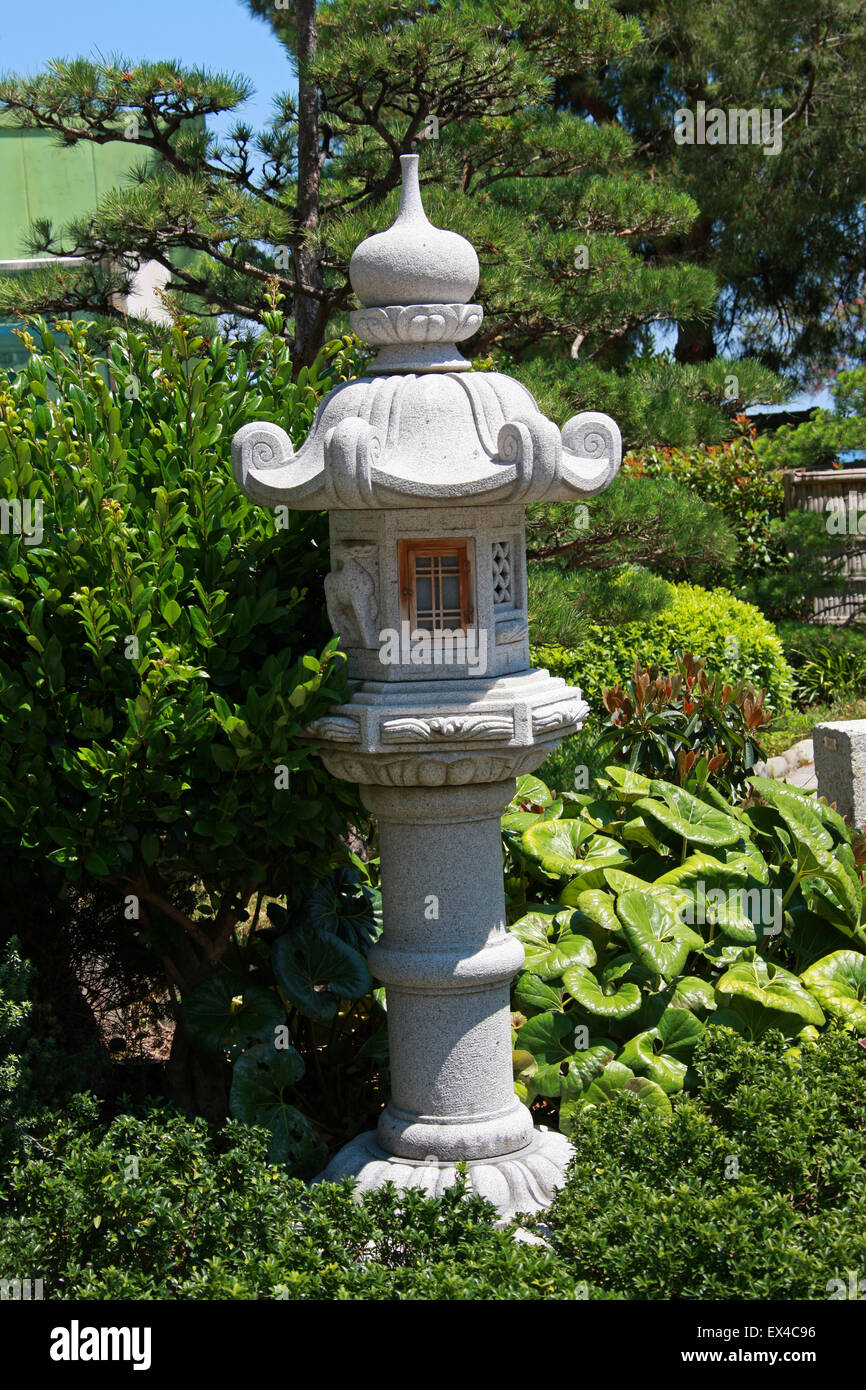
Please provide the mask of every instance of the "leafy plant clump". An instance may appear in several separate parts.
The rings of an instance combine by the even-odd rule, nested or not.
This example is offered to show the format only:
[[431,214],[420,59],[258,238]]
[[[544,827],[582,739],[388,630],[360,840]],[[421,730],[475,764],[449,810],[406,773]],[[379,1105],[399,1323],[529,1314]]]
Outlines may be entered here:
[[603,691],[603,701],[609,717],[599,741],[601,747],[635,771],[687,784],[694,777],[701,786],[710,778],[728,795],[741,792],[745,776],[765,755],[758,736],[772,721],[764,706],[765,694],[741,683],[737,687],[707,675],[704,662],[687,653],[677,656],[675,675],[660,674],[655,668],[643,671],[636,661],[633,677],[626,685]]
[[381,893],[370,884],[360,860],[357,868],[341,868],[321,881],[297,909],[268,903],[269,926],[250,932],[216,973],[203,979],[184,995],[184,1017],[193,1048],[230,1072],[229,1110],[236,1119],[269,1130],[268,1160],[288,1167],[296,1176],[311,1177],[327,1163],[329,1138],[334,1146],[352,1137],[365,1122],[374,1123],[388,1062],[382,990],[376,991],[364,957],[381,930]]
[[705,1030],[725,1026],[755,1041],[774,1029],[788,1039],[793,1059],[831,1019],[866,1035],[866,943],[861,876],[848,830],[834,809],[791,786],[751,776],[752,805],[733,805],[705,779],[694,778],[687,788],[611,766],[597,793],[567,793],[558,798],[537,778],[523,778],[503,823],[513,933],[523,942],[527,958],[514,990],[517,1090],[528,1102],[560,1107],[560,1123],[570,1133],[583,1110],[625,1089],[667,1114],[671,1096],[694,1086],[693,1053]]
[[550,1244],[573,1277],[627,1299],[788,1300],[844,1299],[851,1296],[851,1272],[866,1270],[866,1230],[862,1218],[862,1195],[866,1174],[866,1053],[847,1033],[825,1032],[792,1063],[789,1041],[773,1030],[757,1044],[725,1028],[705,1028],[691,1055],[697,1092],[676,1102],[672,1115],[641,1105],[628,1092],[580,1111],[572,1131],[576,1152],[566,1185],[545,1216]]
[[849,627],[838,629],[826,624],[792,623],[779,624],[779,634],[782,639],[787,659],[795,677],[795,697],[798,707],[806,709],[815,704],[832,703],[866,693],[866,634],[861,629]]

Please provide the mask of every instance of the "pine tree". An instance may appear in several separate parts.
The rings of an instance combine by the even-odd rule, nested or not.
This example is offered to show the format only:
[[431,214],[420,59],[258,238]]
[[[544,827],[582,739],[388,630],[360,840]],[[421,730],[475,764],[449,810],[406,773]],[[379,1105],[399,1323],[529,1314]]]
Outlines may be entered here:
[[712,321],[718,286],[705,268],[646,255],[646,246],[688,235],[700,212],[694,200],[641,170],[630,135],[615,125],[582,120],[557,107],[555,77],[576,59],[588,70],[626,59],[641,41],[639,26],[603,0],[582,9],[551,0],[499,4],[458,0],[326,0],[295,0],[289,9],[247,0],[277,30],[300,74],[298,98],[279,96],[270,128],[256,134],[240,122],[222,143],[189,122],[237,107],[249,92],[246,82],[166,63],[62,61],[36,77],[0,82],[0,102],[21,124],[54,131],[68,144],[124,140],[133,117],[142,159],[130,186],[112,191],[92,216],[61,229],[34,228],[33,250],[65,250],[117,267],[114,273],[66,268],[0,285],[0,310],[116,312],[116,297],[139,260],[152,259],[171,269],[170,287],[203,310],[227,315],[240,331],[261,320],[276,292],[291,304],[295,370],[312,359],[326,335],[342,329],[353,300],[346,271],[357,241],[391,221],[397,208],[400,153],[420,151],[425,205],[430,219],[468,235],[480,252],[485,320],[469,351],[523,378],[548,412],[560,417],[587,406],[611,410],[622,423],[627,443],[725,438],[735,408],[780,396],[778,384],[754,362],[737,362],[737,399],[730,396],[731,363],[680,368],[652,352],[654,324]]
[[[720,0],[708,5],[683,0],[625,0],[617,9],[640,22],[645,40],[599,65],[574,59],[558,73],[557,94],[562,107],[608,128],[630,132],[637,166],[657,184],[691,194],[701,211],[686,232],[651,240],[646,255],[713,271],[722,289],[714,319],[680,316],[676,358],[689,363],[710,359],[732,341],[776,370],[791,370],[808,382],[847,356],[862,357],[866,174],[863,103],[866,80],[866,13],[860,0]],[[762,109],[779,122],[779,134],[767,142],[775,154],[753,144],[730,143],[730,130],[714,130],[702,144],[677,143],[677,111],[697,111],[698,103],[722,111]]]

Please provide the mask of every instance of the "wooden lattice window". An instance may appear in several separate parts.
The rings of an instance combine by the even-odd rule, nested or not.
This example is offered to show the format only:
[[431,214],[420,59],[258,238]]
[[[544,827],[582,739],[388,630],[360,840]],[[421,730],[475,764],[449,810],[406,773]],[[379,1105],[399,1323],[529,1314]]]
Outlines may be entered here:
[[467,630],[473,623],[472,580],[469,541],[465,539],[433,539],[429,540],[406,540],[399,542],[401,605],[404,616],[411,622],[413,629],[421,631]]

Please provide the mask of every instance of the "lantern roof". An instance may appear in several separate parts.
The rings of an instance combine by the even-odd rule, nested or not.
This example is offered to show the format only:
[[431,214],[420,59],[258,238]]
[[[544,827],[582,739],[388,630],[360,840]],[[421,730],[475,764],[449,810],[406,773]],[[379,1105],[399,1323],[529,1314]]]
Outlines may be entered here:
[[423,210],[418,177],[418,156],[403,155],[400,209],[391,227],[360,242],[350,261],[350,279],[362,307],[349,316],[357,336],[381,349],[363,377],[337,386],[321,403],[306,441],[296,455],[286,431],[269,422],[246,424],[233,438],[234,473],[242,490],[259,505],[312,509],[384,508],[575,500],[606,489],[620,465],[621,443],[618,427],[611,418],[591,411],[575,416],[560,430],[542,414],[528,389],[503,373],[474,371],[455,345],[476,333],[484,317],[481,306],[469,302],[478,282],[479,266],[475,250],[463,236],[432,226]]

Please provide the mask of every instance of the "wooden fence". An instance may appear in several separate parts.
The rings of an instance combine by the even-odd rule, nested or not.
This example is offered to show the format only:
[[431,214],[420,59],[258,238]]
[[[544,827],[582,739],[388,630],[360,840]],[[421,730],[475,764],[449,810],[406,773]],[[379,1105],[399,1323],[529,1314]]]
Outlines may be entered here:
[[[861,605],[866,586],[866,469],[833,469],[824,471],[788,470],[784,478],[786,512],[795,508],[820,513],[827,516],[833,511],[841,512],[839,527],[841,533],[859,538],[857,542],[838,562],[847,582],[846,593],[815,598],[814,621],[829,623],[844,623]],[[862,516],[864,533],[860,534],[858,526]]]

